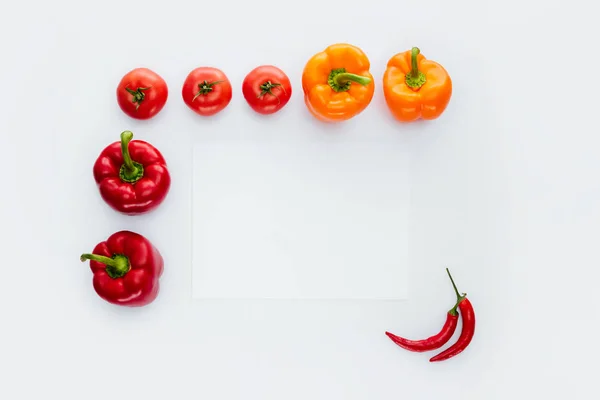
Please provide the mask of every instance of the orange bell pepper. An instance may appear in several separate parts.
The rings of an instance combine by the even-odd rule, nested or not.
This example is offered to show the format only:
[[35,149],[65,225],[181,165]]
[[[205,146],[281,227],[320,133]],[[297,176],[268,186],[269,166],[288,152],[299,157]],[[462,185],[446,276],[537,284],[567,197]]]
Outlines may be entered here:
[[329,46],[325,50],[314,55],[307,63],[303,71],[302,80],[305,102],[308,109],[317,119],[329,122],[337,122],[347,120],[361,113],[371,102],[374,92],[374,84],[373,77],[369,71],[370,63],[365,53],[356,46],[341,43]]
[[450,100],[452,93],[452,81],[446,70],[440,64],[426,59],[415,46],[412,50],[397,54],[389,60],[383,79],[384,96],[388,107],[395,118],[403,122],[410,122],[419,119],[432,120],[438,118],[445,110]]

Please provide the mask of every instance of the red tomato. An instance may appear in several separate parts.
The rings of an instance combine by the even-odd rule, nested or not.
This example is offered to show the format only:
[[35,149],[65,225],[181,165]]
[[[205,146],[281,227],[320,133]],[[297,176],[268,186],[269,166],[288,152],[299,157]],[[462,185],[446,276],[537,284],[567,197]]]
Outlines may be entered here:
[[168,89],[165,81],[156,73],[146,68],[136,68],[125,75],[120,82],[117,88],[117,100],[120,107],[126,114],[133,118],[140,119],[150,119],[163,109],[168,97]]
[[190,72],[183,85],[182,92],[182,96],[184,101],[190,109],[203,116],[211,116],[223,110],[230,102],[232,98],[232,89],[230,81],[222,71],[216,68],[208,67],[199,67]]
[[251,108],[258,113],[263,114],[271,114],[276,112],[285,106],[288,102],[292,93],[292,89],[290,81],[287,75],[280,69],[271,65],[264,65],[256,68],[249,73],[243,81],[242,90],[244,97]]

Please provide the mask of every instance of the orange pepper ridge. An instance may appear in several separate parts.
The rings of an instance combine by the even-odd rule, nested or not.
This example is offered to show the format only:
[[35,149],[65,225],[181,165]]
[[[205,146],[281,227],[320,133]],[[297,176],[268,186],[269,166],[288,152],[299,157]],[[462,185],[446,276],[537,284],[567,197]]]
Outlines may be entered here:
[[443,66],[434,61],[425,59],[416,46],[410,50],[395,55],[389,60],[383,78],[384,95],[388,108],[396,119],[403,122],[411,122],[419,119],[430,120],[438,118],[445,110],[450,100],[452,93],[452,82],[450,76]]
[[337,122],[347,120],[361,113],[370,103],[373,97],[375,87],[373,77],[370,72],[370,63],[365,53],[359,48],[349,44],[339,43],[330,46],[310,58],[305,67],[302,76],[302,84],[306,106],[313,116],[322,121],[331,122]]

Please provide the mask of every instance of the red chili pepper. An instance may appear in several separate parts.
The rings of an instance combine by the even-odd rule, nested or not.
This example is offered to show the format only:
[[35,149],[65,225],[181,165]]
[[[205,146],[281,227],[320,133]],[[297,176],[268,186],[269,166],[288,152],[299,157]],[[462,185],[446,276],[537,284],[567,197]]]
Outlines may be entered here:
[[448,311],[446,321],[439,333],[423,340],[411,340],[398,336],[386,331],[386,335],[395,343],[399,346],[407,350],[417,352],[424,352],[437,349],[441,347],[449,341],[453,335],[456,329],[458,321],[458,314],[457,309],[465,297],[457,294],[457,301],[453,308]]
[[[466,297],[466,293],[462,295],[464,298],[459,305],[460,313],[463,325],[461,333],[457,342],[442,352],[430,359],[430,362],[436,362],[446,360],[459,354],[469,345],[474,335],[475,329],[475,314],[471,302]],[[457,296],[460,296],[452,277],[448,269],[446,269],[451,281]]]
[[98,243],[91,254],[82,254],[80,258],[82,262],[90,259],[90,267],[93,273],[93,286],[98,295],[109,303],[133,307],[147,305],[156,299],[159,289],[159,279],[163,273],[164,263],[162,256],[149,240],[137,233],[126,231],[121,231],[113,234],[105,241]]
[[103,150],[96,161],[93,170],[94,176],[102,198],[114,209],[120,212],[131,215],[144,213],[152,210],[162,203],[170,189],[171,179],[165,160],[157,149],[147,142],[138,140],[132,141],[133,133],[125,130],[121,135],[121,141],[113,143]]

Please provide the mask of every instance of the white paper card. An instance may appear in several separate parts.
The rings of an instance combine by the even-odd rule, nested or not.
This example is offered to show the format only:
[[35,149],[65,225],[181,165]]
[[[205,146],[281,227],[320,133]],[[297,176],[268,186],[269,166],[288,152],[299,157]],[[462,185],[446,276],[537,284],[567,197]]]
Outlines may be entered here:
[[193,297],[199,298],[372,299],[405,299],[407,292],[409,178],[407,156],[403,149],[389,143],[345,141],[330,143],[308,142],[300,143],[229,141],[197,144],[194,149],[193,198]]

